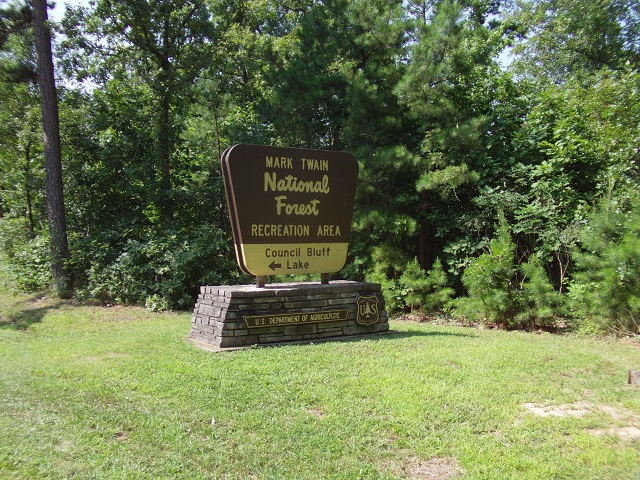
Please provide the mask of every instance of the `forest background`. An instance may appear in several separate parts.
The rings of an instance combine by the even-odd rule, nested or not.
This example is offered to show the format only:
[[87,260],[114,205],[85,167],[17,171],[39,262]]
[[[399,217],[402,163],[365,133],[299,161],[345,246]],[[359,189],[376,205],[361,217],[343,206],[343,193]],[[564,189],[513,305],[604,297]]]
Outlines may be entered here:
[[[443,0],[421,1],[399,0],[97,0],[87,5],[68,6],[60,23],[48,22],[53,33],[60,129],[65,228],[69,251],[63,254],[64,293],[81,300],[145,304],[152,309],[191,308],[199,285],[251,282],[237,270],[218,160],[226,146],[242,143],[352,151],[361,163],[348,263],[340,277],[382,282],[390,312],[444,310],[467,319],[510,327],[553,327],[561,324],[585,331],[609,330],[639,333],[640,297],[640,6],[632,0]],[[51,233],[46,187],[40,88],[30,2],[0,1],[0,267],[18,290],[35,290],[51,286],[59,235]]]

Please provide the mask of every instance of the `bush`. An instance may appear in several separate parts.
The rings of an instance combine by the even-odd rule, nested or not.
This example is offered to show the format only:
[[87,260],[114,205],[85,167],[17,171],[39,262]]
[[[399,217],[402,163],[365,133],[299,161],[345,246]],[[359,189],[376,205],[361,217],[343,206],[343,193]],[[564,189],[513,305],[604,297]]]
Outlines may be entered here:
[[407,259],[397,247],[388,243],[373,248],[371,256],[373,268],[365,277],[367,281],[378,283],[381,285],[387,311],[391,313],[403,310],[405,306],[404,297],[399,280],[402,270],[407,263]]
[[489,252],[481,255],[472,261],[463,274],[462,280],[469,296],[457,299],[454,303],[457,314],[471,320],[498,324],[504,327],[516,328],[527,324],[532,327],[539,326],[552,326],[556,319],[557,309],[560,303],[559,296],[553,288],[544,269],[535,255],[532,255],[526,263],[518,265],[515,260],[516,246],[512,239],[509,226],[502,214],[496,229],[497,236],[490,241]]
[[399,279],[399,283],[402,288],[404,301],[407,307],[413,309],[439,310],[444,308],[450,300],[454,292],[452,288],[448,287],[448,280],[439,258],[434,261],[431,269],[427,272],[421,267],[416,259],[408,263]]
[[387,243],[374,248],[372,252],[373,270],[366,275],[366,280],[381,284],[387,311],[391,313],[402,311],[406,309],[435,310],[444,308],[453,295],[453,289],[449,288],[447,276],[439,259],[434,262],[432,269],[427,272],[419,264],[416,258],[408,261],[397,246]]
[[603,200],[588,218],[587,223],[580,236],[580,247],[574,254],[577,270],[569,291],[569,296],[573,313],[579,317],[579,322],[598,325],[604,330],[640,333],[638,322],[640,321],[640,200],[637,196],[628,203],[610,198]]
[[[237,267],[231,248],[232,243],[221,230],[205,225],[190,233],[181,232],[162,235],[152,235],[146,240],[128,240],[123,246],[97,248],[95,244],[91,246],[89,252],[98,252],[87,269],[85,284],[78,293],[79,296],[96,298],[102,302],[133,304],[145,304],[149,309],[160,310],[175,308],[191,308],[200,285],[213,284],[234,283],[243,278]],[[86,253],[77,257],[87,257]]]
[[0,252],[8,279],[19,290],[29,292],[45,289],[51,286],[51,270],[49,238],[45,230],[30,238],[26,235],[27,231],[24,227],[24,220],[20,218],[5,217],[0,219]]
[[523,276],[521,290],[523,301],[524,312],[520,314],[520,318],[533,326],[542,326],[551,327],[556,322],[558,309],[561,305],[561,298],[560,293],[556,292],[536,255],[532,255],[526,263],[521,265],[520,269]]
[[477,320],[487,323],[495,323],[505,326],[514,326],[516,317],[520,310],[518,288],[516,276],[517,270],[515,262],[515,245],[510,234],[509,226],[502,214],[496,229],[497,235],[490,243],[488,252],[473,260],[463,273],[462,280],[469,296],[458,299],[455,304],[458,313],[473,320]]

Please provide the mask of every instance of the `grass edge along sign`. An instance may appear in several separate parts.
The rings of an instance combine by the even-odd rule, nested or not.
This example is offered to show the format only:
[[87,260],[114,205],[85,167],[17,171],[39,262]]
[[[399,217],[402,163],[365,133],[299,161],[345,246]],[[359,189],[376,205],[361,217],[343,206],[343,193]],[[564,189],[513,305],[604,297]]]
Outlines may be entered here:
[[346,152],[240,144],[226,149],[220,159],[231,222],[237,261],[242,271],[254,275],[333,273],[341,269],[346,261],[358,173],[358,163],[354,156]]

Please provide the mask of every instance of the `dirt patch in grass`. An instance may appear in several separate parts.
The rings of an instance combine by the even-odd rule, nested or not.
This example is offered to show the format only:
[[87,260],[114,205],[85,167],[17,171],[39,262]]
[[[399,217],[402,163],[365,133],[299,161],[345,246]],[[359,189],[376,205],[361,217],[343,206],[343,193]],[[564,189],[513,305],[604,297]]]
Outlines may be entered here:
[[640,417],[629,410],[621,407],[614,407],[602,405],[598,405],[587,402],[576,402],[578,403],[559,405],[537,405],[530,403],[523,404],[524,407],[536,416],[545,417],[553,416],[558,417],[571,417],[580,418],[590,414],[601,412],[606,414],[610,417],[612,421],[619,424],[601,428],[589,429],[588,432],[596,436],[606,435],[617,436],[624,440],[634,440],[640,438]]
[[587,431],[592,434],[598,436],[604,435],[617,436],[623,440],[631,440],[640,439],[640,427],[631,425],[627,426],[621,427],[611,427],[607,429],[591,429]]
[[563,417],[582,417],[589,413],[593,412],[594,405],[586,402],[579,402],[572,404],[558,405],[542,406],[529,403],[524,404],[523,406],[536,416],[546,417],[550,416]]
[[308,411],[311,415],[317,419],[322,420],[324,417],[324,413],[322,410],[313,408],[315,409],[309,409]]
[[545,333],[560,334],[566,334],[572,329],[566,319],[558,318],[553,323],[540,325],[536,324],[521,324],[515,327],[504,324],[495,323],[484,321],[473,321],[459,317],[455,317],[445,312],[440,311],[430,312],[424,312],[417,310],[416,311],[404,313],[393,319],[402,321],[422,323],[428,323],[433,325],[466,327],[480,329],[489,329],[510,330],[514,329],[539,334]]
[[410,457],[402,468],[403,472],[405,478],[419,480],[425,479],[434,480],[442,480],[455,479],[464,473],[464,470],[454,457],[434,457],[428,460],[423,460],[416,457]]

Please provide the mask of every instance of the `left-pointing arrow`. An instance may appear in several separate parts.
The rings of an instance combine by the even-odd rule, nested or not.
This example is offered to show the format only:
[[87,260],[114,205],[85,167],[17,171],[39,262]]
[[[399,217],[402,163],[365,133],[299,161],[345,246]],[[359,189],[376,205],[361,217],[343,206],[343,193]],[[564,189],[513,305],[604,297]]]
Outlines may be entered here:
[[275,261],[271,261],[273,262],[268,266],[274,271],[278,268],[281,268],[282,265],[279,263],[275,263]]

